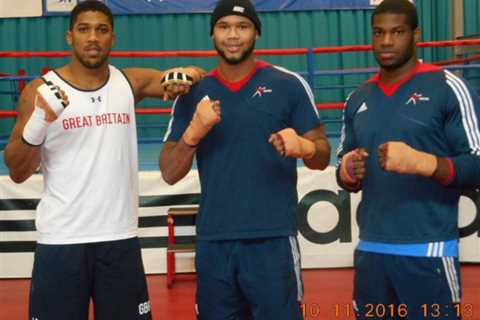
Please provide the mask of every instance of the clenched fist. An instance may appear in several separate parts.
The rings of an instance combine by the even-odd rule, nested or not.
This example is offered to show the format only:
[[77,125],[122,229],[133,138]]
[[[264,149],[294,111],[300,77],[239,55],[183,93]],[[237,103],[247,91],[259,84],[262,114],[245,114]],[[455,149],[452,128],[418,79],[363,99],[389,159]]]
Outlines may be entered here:
[[197,105],[196,110],[188,127],[183,135],[183,139],[186,144],[191,146],[195,146],[199,144],[200,140],[210,131],[212,127],[221,121],[221,109],[219,101],[211,101],[206,95]]
[[280,155],[287,157],[291,157],[307,159],[311,159],[315,155],[316,149],[314,142],[300,136],[296,133],[294,129],[291,128],[287,128],[271,135],[268,141],[272,144]]
[[434,174],[437,166],[437,159],[435,156],[415,149],[403,142],[397,141],[384,143],[378,147],[378,155],[381,167],[385,170],[390,172],[394,172],[402,174],[418,174],[423,176],[430,177]]

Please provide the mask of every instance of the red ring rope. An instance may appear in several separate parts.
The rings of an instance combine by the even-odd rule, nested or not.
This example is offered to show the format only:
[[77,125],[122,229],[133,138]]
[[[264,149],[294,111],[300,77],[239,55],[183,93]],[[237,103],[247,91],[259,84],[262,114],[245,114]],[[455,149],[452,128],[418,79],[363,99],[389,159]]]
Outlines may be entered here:
[[[111,57],[207,57],[216,55],[216,51],[210,50],[208,51],[115,51],[111,53]],[[9,58],[49,57],[68,57],[72,53],[68,51],[0,51],[0,57]],[[417,44],[418,47],[439,47],[462,46],[469,46],[480,45],[480,39],[475,39],[471,40],[462,40],[423,42]],[[354,45],[350,46],[344,46],[315,48],[311,49],[313,53],[333,53],[357,51],[368,51],[372,49],[372,45]],[[290,49],[262,49],[256,50],[256,54],[261,55],[292,55],[307,54],[310,50],[306,48],[292,48]],[[142,115],[163,114],[167,114],[171,113],[171,108],[137,108],[136,113]],[[344,103],[340,102],[338,103],[320,103],[316,105],[318,110],[334,110],[343,109]],[[439,62],[439,65],[453,64],[480,59],[480,54],[463,59],[457,59]],[[17,112],[12,110],[0,110],[0,118],[11,118],[17,116]]]
[[[216,56],[216,51],[210,50],[205,50],[201,51],[111,51],[110,57],[209,57]],[[71,55],[71,51],[0,51],[0,57],[9,58],[51,57],[67,57]],[[472,40],[454,40],[446,41],[422,42],[417,44],[418,47],[440,47],[463,46],[471,46],[480,45],[480,39]],[[314,54],[323,53],[336,53],[356,51],[367,51],[371,50],[371,45],[354,45],[350,46],[342,46],[332,47],[312,48]],[[288,49],[259,49],[255,51],[257,55],[284,55],[307,54],[309,49],[305,48],[292,48]]]
[[[146,115],[165,114],[169,114],[172,112],[172,108],[136,108],[136,114],[141,115]],[[328,103],[320,103],[316,105],[318,110],[334,110],[343,109],[344,103],[339,103],[332,102]],[[0,110],[0,118],[13,118],[17,116],[17,111],[13,110]]]

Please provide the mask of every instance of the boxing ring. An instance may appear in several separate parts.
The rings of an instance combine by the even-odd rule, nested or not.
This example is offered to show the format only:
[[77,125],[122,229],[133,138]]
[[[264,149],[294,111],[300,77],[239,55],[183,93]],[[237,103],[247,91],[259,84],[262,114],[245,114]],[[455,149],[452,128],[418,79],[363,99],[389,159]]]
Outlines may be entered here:
[[[334,173],[335,153],[338,143],[343,101],[321,101],[322,92],[339,91],[343,98],[362,82],[344,81],[349,76],[364,80],[377,72],[378,68],[365,68],[334,70],[317,70],[314,59],[321,54],[341,54],[347,52],[371,51],[370,45],[329,48],[264,49],[255,51],[260,59],[268,60],[268,56],[281,55],[299,55],[306,59],[306,70],[297,70],[310,84],[317,98],[317,104],[327,128],[327,134],[332,147],[332,156],[329,168],[323,172],[307,170],[299,160],[299,181],[298,186],[300,203],[298,212],[299,232],[303,269],[349,267],[353,265],[353,251],[358,238],[358,231],[355,221],[355,213],[361,194],[350,194],[337,187]],[[156,107],[139,106],[136,110],[139,141],[140,209],[139,232],[146,273],[164,273],[166,269],[167,225],[167,208],[194,205],[198,203],[200,190],[197,172],[195,168],[178,184],[170,186],[163,182],[158,169],[158,158],[162,145],[162,139],[171,110],[168,106]],[[36,235],[34,221],[34,212],[42,190],[42,176],[38,173],[21,185],[14,184],[9,178],[3,159],[3,151],[0,152],[0,278],[30,278]],[[460,203],[461,261],[480,263],[480,190],[465,191]],[[12,97],[12,107],[7,110],[0,110],[0,126],[11,126],[16,115],[13,105],[27,82],[37,77],[20,70],[15,74],[0,74],[0,84],[9,83],[10,87],[0,93]],[[138,58],[201,57],[215,57],[216,51],[117,51],[110,54],[115,65],[115,58],[130,57]],[[468,79],[474,81],[480,78],[480,54],[474,53],[466,57],[436,63],[449,69],[469,75]],[[51,52],[0,52],[0,58],[13,58],[26,59],[34,57],[60,58],[69,56],[71,52],[55,51]],[[194,228],[192,220],[184,219],[176,229],[178,243],[188,243],[194,241]],[[480,40],[463,40],[459,41],[426,42],[418,44],[420,48],[471,46],[480,46]],[[177,270],[187,272],[193,271],[192,254],[177,255]],[[9,135],[3,134],[0,138],[0,151],[5,147]],[[336,77],[342,78],[341,84],[324,84]]]

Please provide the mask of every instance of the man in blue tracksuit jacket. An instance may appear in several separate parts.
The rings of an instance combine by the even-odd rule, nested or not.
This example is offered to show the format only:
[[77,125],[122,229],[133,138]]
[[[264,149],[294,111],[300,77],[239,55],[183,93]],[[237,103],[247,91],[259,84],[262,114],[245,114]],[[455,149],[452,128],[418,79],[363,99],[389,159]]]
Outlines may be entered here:
[[465,81],[449,71],[418,61],[415,47],[420,34],[416,7],[407,0],[386,0],[375,9],[372,16],[373,48],[381,72],[356,90],[348,99],[344,112],[344,121],[338,155],[337,180],[342,187],[351,191],[362,191],[362,198],[357,214],[361,240],[355,252],[354,300],[359,319],[461,319],[461,292],[458,253],[458,204],[462,189],[480,187],[480,158],[479,97]]
[[197,163],[201,187],[200,207],[196,222],[197,239],[196,248],[198,320],[302,320],[300,304],[303,294],[300,267],[300,254],[297,241],[296,211],[298,202],[297,193],[297,159],[303,159],[306,166],[312,169],[323,169],[328,166],[330,149],[323,126],[314,104],[313,93],[304,79],[285,69],[256,59],[253,50],[256,40],[261,34],[261,23],[250,0],[219,0],[212,14],[211,25],[212,40],[219,55],[219,65],[185,96],[175,101],[174,109],[160,157],[162,175],[166,182],[173,184],[183,178],[191,169],[194,155]]

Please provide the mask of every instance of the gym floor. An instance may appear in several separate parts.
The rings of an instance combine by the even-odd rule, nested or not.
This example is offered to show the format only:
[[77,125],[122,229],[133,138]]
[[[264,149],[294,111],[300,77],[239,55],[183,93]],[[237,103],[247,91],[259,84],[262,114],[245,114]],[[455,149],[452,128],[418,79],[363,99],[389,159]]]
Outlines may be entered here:
[[[305,296],[303,308],[305,315],[305,320],[329,320],[354,319],[352,307],[353,268],[343,269],[325,269],[303,270],[303,276],[305,291]],[[184,274],[176,277],[175,283],[171,289],[167,288],[165,275],[151,275],[147,277],[153,316],[154,320],[195,320],[195,314],[194,302],[195,298],[195,274]],[[0,320],[23,320],[28,318],[28,296],[30,280],[24,279],[7,280],[3,278],[0,282]],[[480,320],[480,264],[463,264],[462,269],[463,296],[462,301],[463,320]]]

